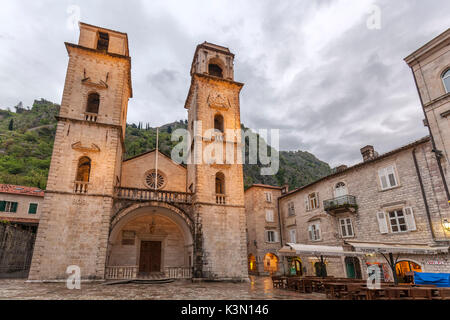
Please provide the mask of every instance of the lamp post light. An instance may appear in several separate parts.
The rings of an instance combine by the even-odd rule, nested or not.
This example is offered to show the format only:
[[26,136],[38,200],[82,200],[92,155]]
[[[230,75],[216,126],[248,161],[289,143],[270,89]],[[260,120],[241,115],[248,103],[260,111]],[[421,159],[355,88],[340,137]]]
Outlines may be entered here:
[[449,223],[448,219],[444,219],[442,223],[443,227],[448,231],[450,231],[450,221]]

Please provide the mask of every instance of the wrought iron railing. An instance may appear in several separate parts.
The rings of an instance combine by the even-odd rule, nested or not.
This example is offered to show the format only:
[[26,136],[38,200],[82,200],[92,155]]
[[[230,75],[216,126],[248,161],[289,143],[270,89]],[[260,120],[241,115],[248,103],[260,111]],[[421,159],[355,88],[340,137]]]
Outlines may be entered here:
[[338,209],[353,208],[357,209],[356,197],[351,195],[345,195],[332,199],[323,201],[325,211],[332,211]]
[[143,189],[135,188],[119,187],[115,187],[115,196],[120,199],[136,200],[145,201],[156,201],[172,203],[183,203],[190,204],[192,201],[192,193],[170,191],[161,190]]

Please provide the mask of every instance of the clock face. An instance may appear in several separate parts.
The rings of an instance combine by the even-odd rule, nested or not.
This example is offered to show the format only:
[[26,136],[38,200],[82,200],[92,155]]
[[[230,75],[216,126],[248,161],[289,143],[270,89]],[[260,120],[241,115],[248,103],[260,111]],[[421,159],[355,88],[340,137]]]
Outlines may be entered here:
[[152,189],[162,189],[164,186],[166,182],[164,175],[159,172],[157,174],[155,170],[154,170],[147,172],[145,176],[145,182],[148,187]]

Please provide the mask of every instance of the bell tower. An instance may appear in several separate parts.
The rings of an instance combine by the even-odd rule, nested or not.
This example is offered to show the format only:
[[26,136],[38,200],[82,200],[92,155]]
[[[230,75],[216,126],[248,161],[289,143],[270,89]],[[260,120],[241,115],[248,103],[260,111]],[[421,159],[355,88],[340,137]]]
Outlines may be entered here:
[[114,186],[119,185],[125,134],[128,99],[132,97],[131,74],[131,62],[129,54],[127,34],[86,24],[80,23],[79,44],[65,43],[69,58],[68,66],[57,127],[41,218],[37,236],[29,278],[33,280],[67,279],[66,268],[73,265],[80,267],[81,279],[102,279],[104,275],[109,228],[112,211]]
[[425,117],[425,124],[429,129],[434,152],[437,160],[440,173],[443,181],[448,203],[450,203],[450,195],[449,191],[450,187],[450,29],[447,30],[405,58],[406,63],[410,66],[420,98]]
[[228,279],[241,280],[248,280],[246,250],[246,227],[244,201],[243,168],[240,160],[241,144],[240,108],[239,95],[244,84],[234,81],[234,55],[228,48],[205,42],[197,46],[191,68],[191,84],[185,106],[188,111],[188,127],[192,141],[187,177],[187,185],[190,191],[194,193],[194,210],[197,228],[194,262],[194,277],[222,280]]

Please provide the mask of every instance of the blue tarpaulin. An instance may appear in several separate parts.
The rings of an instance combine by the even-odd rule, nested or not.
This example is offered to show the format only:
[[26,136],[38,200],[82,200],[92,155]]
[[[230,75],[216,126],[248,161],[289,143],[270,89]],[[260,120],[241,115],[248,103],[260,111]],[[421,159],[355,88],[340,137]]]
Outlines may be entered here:
[[432,273],[414,272],[414,280],[415,284],[427,284],[436,285],[436,287],[450,287],[450,273]]

